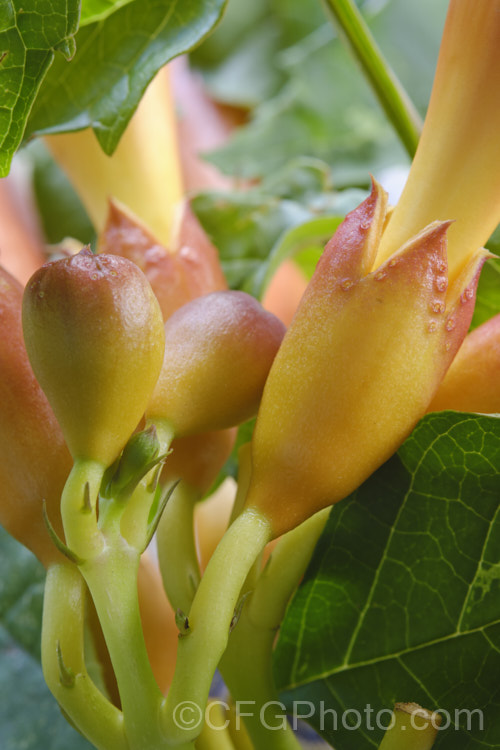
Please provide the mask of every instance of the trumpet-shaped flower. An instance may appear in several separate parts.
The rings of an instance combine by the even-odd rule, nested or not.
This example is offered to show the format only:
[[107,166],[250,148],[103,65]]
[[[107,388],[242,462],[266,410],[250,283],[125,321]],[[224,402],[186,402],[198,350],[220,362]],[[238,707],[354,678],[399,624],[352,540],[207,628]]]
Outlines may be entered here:
[[383,262],[412,236],[435,219],[455,219],[448,233],[448,264],[451,277],[467,262],[470,255],[486,242],[500,219],[500,0],[451,0],[441,46],[432,94],[421,138],[406,186],[383,235],[378,254],[378,263]]
[[384,193],[375,185],[370,198],[346,218],[324,253],[269,375],[256,427],[253,444],[253,475],[246,506],[260,512],[271,524],[274,535],[289,530],[316,511],[349,494],[395,450],[427,408],[463,340],[470,322],[479,270],[488,253],[480,249],[500,219],[500,0],[478,3],[473,0],[451,0],[430,105],[421,140],[403,196],[387,222]]
[[385,263],[372,271],[386,219],[386,194],[375,182],[370,197],[347,217],[326,248],[273,365],[265,389],[253,440],[253,474],[246,505],[261,512],[271,524],[274,536],[286,532],[317,511],[347,496],[398,448],[425,410],[464,338],[472,317],[478,273],[487,252],[481,249],[472,254],[469,261],[448,287],[445,238],[450,222],[434,222],[409,241]]

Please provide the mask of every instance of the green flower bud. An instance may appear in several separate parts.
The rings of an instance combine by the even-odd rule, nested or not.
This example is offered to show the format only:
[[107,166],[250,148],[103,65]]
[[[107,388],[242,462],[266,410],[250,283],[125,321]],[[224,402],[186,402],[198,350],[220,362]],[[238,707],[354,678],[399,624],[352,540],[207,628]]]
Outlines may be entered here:
[[94,255],[87,248],[75,256],[46,264],[33,275],[26,288],[23,303],[23,327],[26,346],[33,370],[55,413],[74,459],[91,459],[109,466],[120,452],[142,416],[160,371],[164,347],[163,323],[158,303],[143,273],[130,261],[111,255]]
[[239,424],[256,413],[268,373],[285,332],[285,327],[275,316],[268,312],[250,295],[235,291],[220,291],[192,300],[174,313],[165,324],[165,357],[163,367],[146,414],[150,421],[166,420],[172,427],[176,437],[222,429]]

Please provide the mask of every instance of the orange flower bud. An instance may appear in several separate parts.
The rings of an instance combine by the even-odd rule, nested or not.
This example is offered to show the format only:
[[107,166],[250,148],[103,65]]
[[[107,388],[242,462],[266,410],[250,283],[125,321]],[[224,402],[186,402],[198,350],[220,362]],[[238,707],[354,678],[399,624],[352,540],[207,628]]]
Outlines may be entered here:
[[385,223],[386,195],[376,183],[369,198],[349,214],[327,246],[280,349],[267,381],[253,439],[253,474],[246,505],[259,511],[271,522],[274,536],[290,530],[315,512],[347,496],[396,450],[425,411],[466,333],[472,315],[478,271],[486,252],[481,251],[447,290],[446,235],[448,222],[435,222],[418,234],[375,271],[371,271]]
[[159,373],[163,356],[164,339],[161,313],[155,296],[141,271],[130,261],[111,255],[94,256],[90,251],[84,250],[78,255],[47,264],[36,272],[26,287],[23,305],[23,324],[27,351],[36,376],[54,410],[74,459],[91,459],[108,466],[116,458],[140,420]]
[[228,288],[219,263],[217,252],[204,233],[190,209],[189,204],[185,204],[176,244],[177,248],[173,253],[160,244],[150,231],[129,212],[115,201],[110,201],[107,223],[99,239],[99,252],[119,255],[132,261],[142,270],[149,282],[159,302],[164,320],[168,319],[172,313],[185,303],[201,295]]
[[165,325],[165,358],[163,368],[146,413],[147,418],[153,421],[166,420],[173,429],[175,436],[184,436],[233,426],[251,417],[257,410],[266,378],[285,331],[283,324],[273,315],[265,311],[253,297],[242,292],[228,291],[214,293],[193,300],[181,308],[168,319]]
[[468,412],[491,413],[500,413],[500,314],[496,316],[474,330],[465,339],[428,409],[429,412],[449,409]]
[[237,429],[229,429],[199,434],[176,439],[172,442],[171,451],[164,466],[161,477],[163,482],[175,481],[181,479],[202,495],[208,491],[215,481],[219,472],[229,457],[236,438]]
[[60,496],[72,464],[71,457],[65,444],[59,425],[45,396],[33,374],[24,345],[21,321],[22,287],[0,267],[0,479],[2,490],[0,505],[0,521],[6,530],[32,551],[46,566],[62,557],[51,540],[43,519],[42,500],[46,501],[47,513],[58,534],[62,537],[62,526],[59,509]]

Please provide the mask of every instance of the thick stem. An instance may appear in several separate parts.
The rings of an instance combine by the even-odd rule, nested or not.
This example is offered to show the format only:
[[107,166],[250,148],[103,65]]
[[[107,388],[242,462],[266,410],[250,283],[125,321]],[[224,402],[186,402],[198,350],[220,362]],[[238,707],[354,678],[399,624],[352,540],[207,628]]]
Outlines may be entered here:
[[97,499],[105,468],[101,463],[92,460],[76,459],[74,465],[66,482],[61,499],[61,512],[67,545],[77,556],[85,560],[94,557],[100,553],[104,546],[104,541],[97,525]]
[[81,574],[73,564],[64,563],[51,566],[48,570],[45,589],[42,634],[42,666],[45,679],[52,693],[65,712],[86,738],[100,750],[130,750],[124,731],[123,714],[105,698],[92,681],[86,669],[84,651],[84,607],[86,586]]
[[199,493],[181,482],[169,499],[158,528],[157,535],[158,556],[164,587],[170,602],[174,610],[180,610],[184,613],[188,613],[201,578],[194,537],[194,521],[193,516],[195,504],[199,499]]
[[393,720],[380,745],[378,750],[430,750],[434,744],[441,721],[440,715],[429,711],[414,703],[397,703],[394,708]]
[[[271,527],[267,519],[253,509],[246,509],[230,527],[219,544],[206,569],[189,613],[189,632],[179,642],[176,671],[172,685],[162,712],[164,730],[172,746],[194,740],[200,733],[206,704],[213,675],[227,644],[231,622],[241,589],[254,560],[272,536]],[[187,701],[191,704],[191,722],[183,722],[181,712]],[[195,712],[199,721],[192,721]]]
[[119,545],[115,544],[99,557],[83,565],[81,569],[92,595],[112,662],[118,685],[122,706],[126,734],[131,750],[156,750],[167,747],[160,728],[159,709],[163,697],[156,683],[149,662],[144,640],[138,603],[137,584],[137,574],[139,559],[138,553],[123,542]]
[[342,36],[347,42],[385,112],[411,158],[415,155],[422,127],[421,119],[411,100],[383,55],[353,0],[323,0],[329,15]]
[[279,703],[272,670],[272,654],[276,633],[284,617],[289,601],[304,573],[330,512],[329,508],[318,513],[280,539],[244,608],[237,626],[232,634],[220,668],[229,690],[236,701],[253,701],[253,705],[244,719],[245,725],[255,746],[273,750],[298,750],[301,746],[284,718],[284,709]]

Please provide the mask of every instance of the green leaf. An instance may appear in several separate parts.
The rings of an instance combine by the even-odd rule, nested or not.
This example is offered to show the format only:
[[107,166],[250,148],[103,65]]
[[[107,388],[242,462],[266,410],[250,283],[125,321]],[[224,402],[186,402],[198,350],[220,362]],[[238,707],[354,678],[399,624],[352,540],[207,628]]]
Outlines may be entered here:
[[28,135],[58,133],[92,127],[104,151],[108,154],[112,154],[146,88],[159,69],[174,57],[185,52],[201,41],[218,21],[227,0],[134,0],[101,21],[81,28],[77,36],[77,53],[69,66],[62,60],[56,61],[37,100],[28,124]]
[[[443,412],[427,416],[397,453],[351,497],[335,506],[304,580],[289,609],[277,646],[275,664],[277,682],[288,706],[295,700],[311,700],[318,709],[311,723],[320,730],[320,706],[337,711],[338,731],[332,731],[333,713],[326,714],[322,735],[339,750],[367,750],[378,746],[383,731],[374,724],[377,713],[399,701],[416,701],[427,708],[447,711],[455,725],[439,734],[435,750],[481,750],[500,747],[500,484],[500,417]],[[343,713],[349,709],[360,711],[362,728],[352,732]],[[469,732],[465,710],[482,712],[483,729],[478,712],[470,716]],[[366,706],[372,709],[372,731],[367,726]],[[387,724],[387,714],[380,721]]]
[[41,140],[37,140],[28,146],[23,155],[29,155],[32,170],[34,195],[46,242],[50,244],[57,244],[68,237],[74,238],[85,244],[95,243],[95,230],[81,202],[69,180],[50,154]]
[[98,21],[103,20],[133,0],[82,0],[81,14],[80,19],[80,27]]
[[500,260],[490,260],[485,264],[481,273],[477,294],[476,302],[472,324],[472,328],[479,326],[500,312]]
[[21,142],[30,111],[39,89],[54,59],[55,51],[59,50],[68,57],[75,51],[72,36],[77,31],[80,0],[39,0],[29,3],[18,0],[3,0],[0,15],[0,176],[4,176],[8,173],[13,154]]
[[317,257],[347,211],[355,207],[365,196],[364,192],[357,190],[337,192],[332,189],[329,168],[317,160],[299,159],[286,166],[284,170],[268,178],[258,187],[240,192],[209,192],[200,194],[193,199],[192,206],[202,225],[218,249],[221,263],[230,287],[244,290],[260,298],[273,274],[282,261],[312,246]]
[[91,745],[72,729],[63,717],[56,702],[51,695],[44,681],[40,664],[40,640],[43,591],[45,572],[41,565],[30,552],[12,538],[0,526],[0,566],[2,573],[0,580],[0,730],[2,750],[38,750],[43,747],[52,750],[91,750]]

